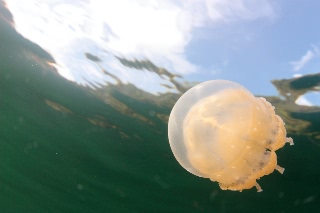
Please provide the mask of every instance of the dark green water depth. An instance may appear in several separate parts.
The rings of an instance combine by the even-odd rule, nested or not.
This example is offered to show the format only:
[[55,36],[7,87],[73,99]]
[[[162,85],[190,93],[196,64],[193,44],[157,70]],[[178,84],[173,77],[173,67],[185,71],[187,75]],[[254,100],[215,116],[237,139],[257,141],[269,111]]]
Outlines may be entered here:
[[[168,212],[316,212],[320,210],[319,194],[320,188],[320,156],[319,141],[312,141],[296,132],[288,132],[295,142],[293,148],[287,145],[277,152],[279,164],[287,169],[283,175],[276,172],[259,180],[264,192],[258,193],[253,189],[241,192],[221,191],[217,184],[207,179],[197,177],[187,172],[177,163],[170,149],[167,137],[167,124],[155,116],[153,112],[169,116],[172,105],[162,106],[140,99],[136,99],[117,91],[117,87],[106,92],[136,112],[129,116],[107,101],[104,101],[87,88],[82,88],[60,77],[46,62],[53,62],[52,58],[38,46],[26,40],[18,34],[7,23],[1,22],[0,37],[0,212],[28,212],[32,213],[43,212],[130,212],[135,213]],[[138,114],[148,119],[149,123],[136,118]],[[319,118],[319,112],[312,117]]]

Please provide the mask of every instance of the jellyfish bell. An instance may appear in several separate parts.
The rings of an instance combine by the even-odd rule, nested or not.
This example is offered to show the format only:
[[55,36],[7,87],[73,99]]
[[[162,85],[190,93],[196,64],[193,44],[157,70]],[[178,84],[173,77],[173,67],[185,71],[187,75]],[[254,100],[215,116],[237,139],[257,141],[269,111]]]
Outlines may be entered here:
[[236,83],[225,80],[212,80],[200,84],[192,88],[182,95],[173,108],[169,118],[168,129],[169,143],[175,157],[182,167],[191,173],[198,176],[208,178],[219,183],[221,189],[240,191],[251,188],[255,186],[258,191],[263,191],[256,180],[263,176],[271,173],[276,170],[283,174],[284,168],[277,165],[277,157],[275,151],[283,147],[287,141],[293,146],[293,140],[290,138],[286,138],[286,131],[284,123],[280,117],[275,114],[274,108],[265,98],[256,98],[244,87]]

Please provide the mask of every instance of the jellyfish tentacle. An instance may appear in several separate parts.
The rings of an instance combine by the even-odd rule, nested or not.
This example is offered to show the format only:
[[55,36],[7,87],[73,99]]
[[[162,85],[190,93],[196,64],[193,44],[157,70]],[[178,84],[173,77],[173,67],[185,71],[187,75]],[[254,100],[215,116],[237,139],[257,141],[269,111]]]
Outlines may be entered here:
[[282,167],[278,165],[277,164],[275,168],[279,173],[283,174],[285,169],[285,168]]
[[290,145],[294,145],[293,139],[291,137],[287,137],[286,140],[286,142],[290,144]]
[[260,185],[259,185],[256,181],[255,186],[257,190],[257,192],[262,192],[263,191]]

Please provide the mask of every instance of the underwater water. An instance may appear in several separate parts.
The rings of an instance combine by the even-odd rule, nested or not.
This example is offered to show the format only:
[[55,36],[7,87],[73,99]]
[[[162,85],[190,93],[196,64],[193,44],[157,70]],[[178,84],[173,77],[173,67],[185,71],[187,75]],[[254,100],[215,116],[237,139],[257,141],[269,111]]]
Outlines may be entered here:
[[[157,96],[143,91],[132,85],[119,82],[101,87],[95,90],[81,87],[62,78],[49,64],[54,62],[53,58],[38,46],[25,39],[6,23],[1,21],[0,42],[0,212],[181,212],[316,212],[320,210],[319,194],[320,188],[320,107],[301,107],[295,104],[295,96],[313,89],[320,84],[319,74],[272,82],[284,97],[264,97],[276,107],[276,113],[282,117],[286,125],[288,135],[294,139],[295,146],[287,145],[277,152],[278,164],[286,169],[283,175],[275,172],[258,180],[264,192],[257,193],[255,188],[238,192],[221,190],[216,182],[190,174],[180,166],[173,155],[168,141],[167,124],[170,112],[174,104],[187,88],[172,80],[181,94],[168,93]],[[128,66],[142,67],[151,62],[125,61]],[[291,93],[290,97],[285,97],[289,89]],[[155,66],[149,66],[151,71],[155,71]]]

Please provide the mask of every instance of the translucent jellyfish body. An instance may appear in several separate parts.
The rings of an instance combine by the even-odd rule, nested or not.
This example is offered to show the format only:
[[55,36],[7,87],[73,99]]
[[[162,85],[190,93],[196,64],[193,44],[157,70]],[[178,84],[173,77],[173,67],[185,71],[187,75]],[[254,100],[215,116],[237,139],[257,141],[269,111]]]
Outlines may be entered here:
[[256,98],[244,87],[234,82],[223,80],[212,80],[200,84],[192,88],[182,95],[173,108],[169,118],[168,133],[170,145],[176,159],[186,170],[195,175],[202,177],[208,178],[219,183],[221,189],[226,189],[240,191],[256,186],[258,191],[262,191],[256,180],[265,175],[272,173],[275,169],[282,173],[284,169],[277,165],[277,157],[275,151],[283,146],[288,141],[292,146],[294,141],[290,138],[286,138],[286,131],[284,123],[280,117],[275,114],[274,107],[263,98]]

